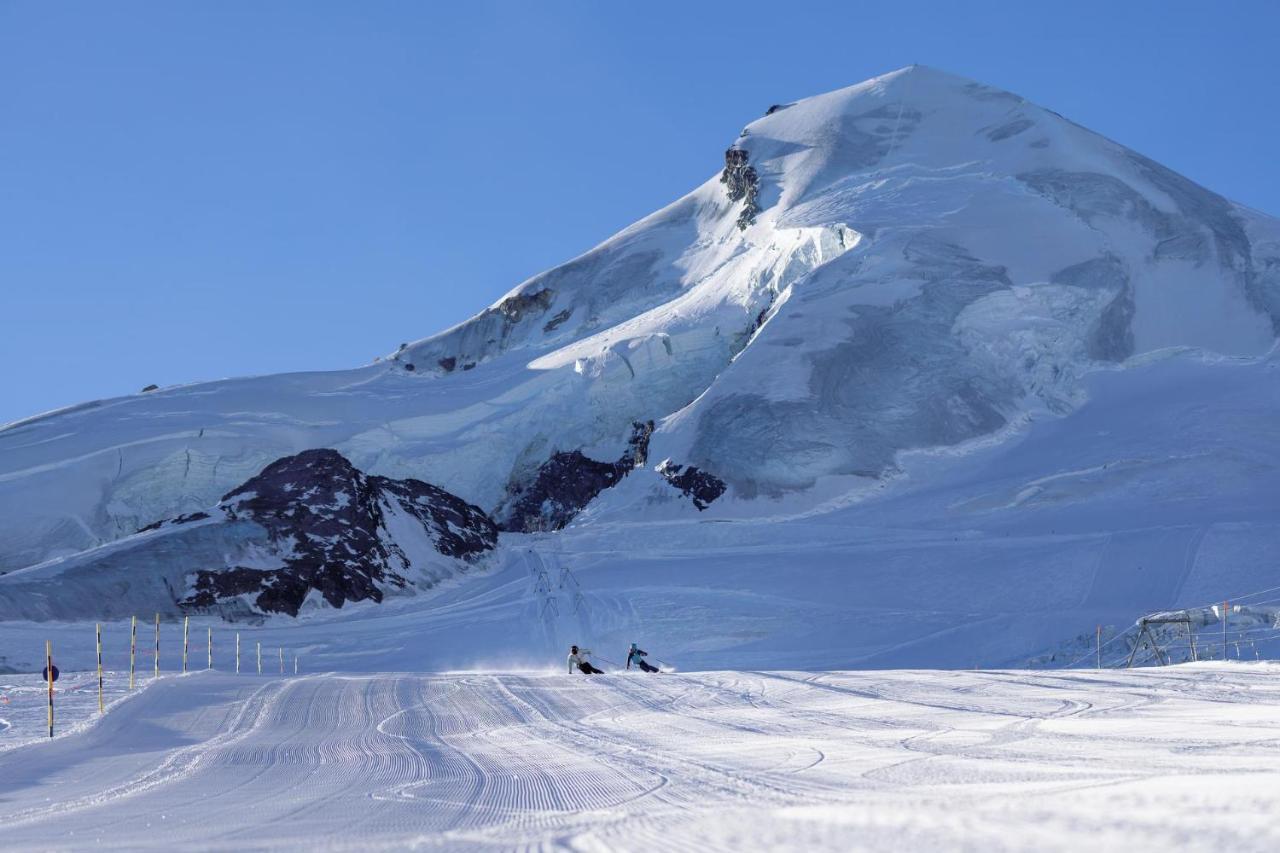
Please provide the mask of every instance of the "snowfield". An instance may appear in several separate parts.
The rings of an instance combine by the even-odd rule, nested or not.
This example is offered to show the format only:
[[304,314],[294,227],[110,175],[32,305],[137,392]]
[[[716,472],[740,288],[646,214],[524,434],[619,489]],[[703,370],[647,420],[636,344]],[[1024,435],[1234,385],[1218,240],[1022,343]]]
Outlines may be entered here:
[[[905,472],[911,455],[932,452],[963,456],[976,445],[1013,438],[1030,421],[1066,416],[1086,405],[1096,373],[1140,370],[1149,360],[1180,352],[1210,360],[1235,359],[1264,407],[1276,399],[1274,374],[1248,368],[1274,351],[1280,320],[1280,225],[1014,94],[914,65],[850,87],[785,104],[726,134],[727,151],[708,151],[708,181],[578,258],[531,278],[464,324],[401,347],[377,364],[351,370],[226,379],[84,404],[0,427],[0,572],[57,573],[91,599],[86,578],[120,570],[119,548],[134,548],[139,529],[184,514],[209,513],[222,497],[285,456],[330,447],[367,475],[426,480],[490,514],[505,530],[544,531],[607,502],[638,524],[674,516],[736,520],[816,511],[834,501],[872,501]],[[199,570],[262,568],[255,530],[235,529],[209,542],[199,530],[200,558],[181,559],[160,535],[123,561],[154,581],[128,589],[134,606],[175,614],[184,578]],[[651,423],[646,457],[626,479],[627,499],[589,487],[590,464],[617,461],[638,424]],[[701,506],[662,472],[667,461],[715,479]],[[513,516],[513,508],[549,481],[547,504],[568,506],[563,514]],[[1146,416],[1184,403],[1176,387],[1149,403]],[[0,590],[0,618],[15,618],[5,600],[30,601],[29,590]],[[49,618],[97,618],[96,608],[62,608]],[[1048,458],[1039,478],[1064,474]],[[64,558],[85,571],[61,573]],[[447,572],[423,571],[423,585]],[[408,589],[384,582],[387,596]]]
[[[220,380],[93,402],[0,426],[0,844],[6,849],[131,849],[1002,850],[1277,850],[1280,841],[1280,673],[1280,568],[1280,225],[1018,96],[916,65],[836,92],[772,107],[707,159],[721,173],[582,256],[530,279],[470,320],[358,369]],[[1142,615],[1181,612],[1136,659],[1191,664],[1125,671]],[[39,673],[47,640],[61,669],[56,739],[47,739]],[[591,679],[562,671],[570,642],[590,646],[611,674]],[[653,677],[616,671],[631,641],[670,671]],[[98,716],[93,635],[101,622],[109,707]],[[130,617],[137,617],[139,691],[126,691]],[[179,677],[183,619],[190,618],[192,669]],[[158,623],[162,678],[152,678]]]
[[209,674],[162,679],[77,734],[0,753],[0,816],[5,849],[282,849],[849,850],[958,849],[991,850],[1275,850],[1280,831],[1280,665],[1195,664],[1147,670],[1051,673],[1005,671],[735,672],[587,677],[553,673],[472,672],[423,675],[318,675],[287,678]]

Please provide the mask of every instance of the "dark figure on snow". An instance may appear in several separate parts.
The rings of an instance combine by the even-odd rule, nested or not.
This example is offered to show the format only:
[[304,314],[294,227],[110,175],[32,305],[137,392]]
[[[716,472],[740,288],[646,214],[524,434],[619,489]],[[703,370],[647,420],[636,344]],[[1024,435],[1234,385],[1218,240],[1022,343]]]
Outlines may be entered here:
[[567,661],[569,674],[572,674],[575,669],[585,674],[603,674],[603,671],[595,667],[587,660],[587,656],[592,653],[590,649],[580,649],[577,645],[572,645]]
[[660,672],[660,669],[650,664],[642,659],[649,653],[638,648],[637,644],[632,643],[627,657],[626,667],[629,671],[633,662],[644,672]]

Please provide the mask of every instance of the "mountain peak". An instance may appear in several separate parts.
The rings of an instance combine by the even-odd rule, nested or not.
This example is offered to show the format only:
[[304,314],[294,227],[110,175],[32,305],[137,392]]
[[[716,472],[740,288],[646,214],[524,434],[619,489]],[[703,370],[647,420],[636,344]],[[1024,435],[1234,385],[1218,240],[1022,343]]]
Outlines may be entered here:
[[876,172],[901,171],[903,167],[942,169],[977,163],[994,172],[1009,175],[1044,167],[1051,161],[1070,155],[1073,145],[1058,145],[1069,137],[1091,136],[1100,145],[1112,144],[1011,93],[927,66],[913,65],[837,90],[771,108],[766,115],[748,124],[733,146],[745,151],[764,184],[778,186],[776,215],[805,202],[831,184]]
[[[1001,91],[975,80],[931,66],[920,64],[912,64],[876,76],[863,81],[826,94],[832,94],[870,87],[879,87],[892,91],[897,96],[908,97],[913,90],[919,95],[934,89],[947,88],[958,90],[984,90],[995,92]],[[1010,93],[1001,93],[1013,97],[1019,97]],[[899,87],[903,89],[902,93],[896,92]]]

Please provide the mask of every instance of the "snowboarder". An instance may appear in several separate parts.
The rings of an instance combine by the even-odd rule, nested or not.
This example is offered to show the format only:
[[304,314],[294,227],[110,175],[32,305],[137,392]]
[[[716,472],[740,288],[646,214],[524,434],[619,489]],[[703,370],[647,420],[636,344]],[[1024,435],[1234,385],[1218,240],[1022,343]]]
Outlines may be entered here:
[[587,660],[587,656],[592,653],[590,649],[580,649],[577,645],[572,645],[567,661],[569,674],[572,674],[575,669],[585,674],[603,674],[603,671],[595,667]]
[[659,668],[652,665],[642,659],[649,653],[638,648],[637,644],[632,643],[627,656],[626,667],[629,671],[633,662],[644,672],[661,672]]

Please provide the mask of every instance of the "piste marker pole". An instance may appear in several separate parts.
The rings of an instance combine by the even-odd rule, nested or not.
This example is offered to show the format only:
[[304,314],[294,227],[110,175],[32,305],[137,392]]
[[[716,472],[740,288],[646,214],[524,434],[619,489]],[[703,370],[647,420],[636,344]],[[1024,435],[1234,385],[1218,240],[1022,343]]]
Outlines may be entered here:
[[103,686],[102,648],[101,627],[100,623],[96,623],[96,630],[97,673],[98,677],[98,704],[100,714],[104,713]]
[[189,617],[184,616],[183,631],[183,643],[182,666],[182,670],[185,675],[188,671],[188,657],[189,635]]
[[130,674],[129,689],[133,690],[135,685],[136,649],[137,620],[136,615],[131,617],[131,632],[130,655]]
[[160,614],[156,612],[155,619],[154,670],[154,677],[158,679],[160,670],[159,666],[160,656]]
[[48,691],[47,718],[49,737],[54,737],[54,694],[53,667],[51,645],[51,641],[46,640],[46,669],[45,671],[48,684]]
[[258,674],[262,674],[261,644],[258,640],[256,644],[257,668]]
[[207,651],[208,655],[207,660],[207,669],[212,669],[212,629],[210,626],[207,630]]

